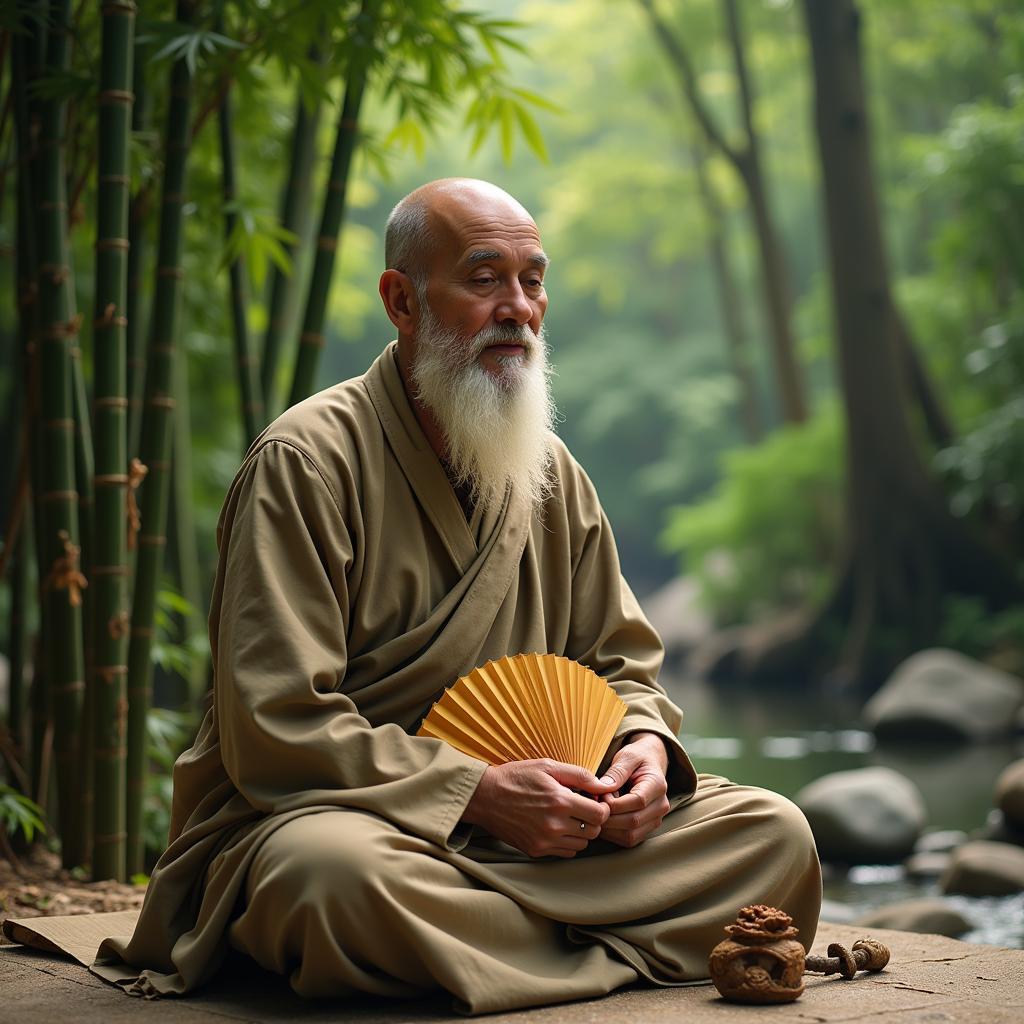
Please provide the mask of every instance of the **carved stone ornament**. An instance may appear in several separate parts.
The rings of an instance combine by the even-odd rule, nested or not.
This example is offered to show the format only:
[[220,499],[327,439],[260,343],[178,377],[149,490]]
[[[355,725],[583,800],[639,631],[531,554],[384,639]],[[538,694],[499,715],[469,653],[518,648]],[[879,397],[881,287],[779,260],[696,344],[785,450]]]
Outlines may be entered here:
[[798,929],[792,926],[792,918],[780,910],[763,905],[754,905],[740,909],[735,923],[727,926],[724,931],[731,937],[720,943],[712,950],[709,961],[709,971],[712,981],[723,998],[732,1002],[763,1004],[792,1002],[804,992],[803,976],[805,963],[805,949],[797,939]]

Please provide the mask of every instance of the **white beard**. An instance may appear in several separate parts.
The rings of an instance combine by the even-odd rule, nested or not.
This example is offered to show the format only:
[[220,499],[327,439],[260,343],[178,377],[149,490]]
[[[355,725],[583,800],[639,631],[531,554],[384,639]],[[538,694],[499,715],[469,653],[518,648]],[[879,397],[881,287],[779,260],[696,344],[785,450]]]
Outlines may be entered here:
[[[411,372],[416,398],[431,411],[446,441],[444,456],[454,486],[468,488],[472,501],[486,512],[502,506],[508,486],[536,507],[551,494],[552,430],[556,413],[549,386],[550,371],[543,329],[536,335],[528,325],[490,325],[468,339],[453,330],[443,328],[425,302],[421,302],[422,315],[417,333],[417,346]],[[524,345],[525,355],[501,357],[499,374],[491,375],[480,365],[479,356],[487,346],[499,343]]]

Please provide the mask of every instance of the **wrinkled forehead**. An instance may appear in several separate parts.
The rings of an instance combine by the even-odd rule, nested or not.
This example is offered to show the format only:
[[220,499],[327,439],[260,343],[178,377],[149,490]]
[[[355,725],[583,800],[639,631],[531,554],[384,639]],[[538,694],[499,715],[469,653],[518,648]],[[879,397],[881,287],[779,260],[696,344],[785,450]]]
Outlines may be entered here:
[[531,215],[515,200],[503,193],[491,195],[461,191],[437,197],[428,214],[435,244],[433,264],[438,268],[464,262],[489,253],[528,259],[534,254],[545,263],[539,231]]

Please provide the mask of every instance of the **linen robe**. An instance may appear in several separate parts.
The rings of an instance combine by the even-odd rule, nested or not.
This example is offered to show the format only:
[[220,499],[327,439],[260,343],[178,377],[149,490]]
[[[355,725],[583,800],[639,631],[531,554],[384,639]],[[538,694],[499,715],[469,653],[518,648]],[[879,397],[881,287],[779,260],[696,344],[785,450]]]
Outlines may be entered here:
[[[218,528],[219,562],[209,622],[215,669],[214,700],[193,745],[176,763],[169,844],[153,872],[135,935],[106,939],[93,970],[137,995],[186,993],[213,975],[232,942],[291,978],[298,992],[321,995],[362,989],[400,996],[446,986],[462,1010],[481,1012],[600,994],[640,977],[668,985],[704,976],[707,953],[740,903],[773,893],[798,900],[805,928],[816,920],[817,864],[799,812],[766,804],[757,791],[706,778],[701,784],[677,739],[682,714],[655,681],[663,653],[659,641],[622,578],[612,534],[589,478],[555,438],[555,489],[541,509],[530,509],[512,490],[499,510],[466,516],[405,395],[392,342],[365,375],[328,389],[286,412],[253,443],[228,493]],[[630,851],[597,841],[573,861],[535,860],[459,822],[486,766],[441,741],[412,735],[442,689],[487,660],[521,652],[549,652],[580,660],[602,675],[629,706],[607,757],[635,730],[659,733],[670,752],[670,813],[656,835]],[[446,886],[466,891],[437,914],[459,914],[470,896],[486,899],[487,940],[453,920],[399,920],[392,945],[417,944],[415,969],[367,963],[346,951],[345,933],[360,927],[341,918],[361,897],[339,880],[327,893],[259,897],[258,922],[246,929],[246,905],[278,861],[309,848],[329,825],[377,863],[402,854],[391,879],[420,889],[391,897],[391,904],[425,906]],[[328,935],[323,941],[291,949],[297,905],[309,903]],[[796,839],[779,857],[781,835]]]

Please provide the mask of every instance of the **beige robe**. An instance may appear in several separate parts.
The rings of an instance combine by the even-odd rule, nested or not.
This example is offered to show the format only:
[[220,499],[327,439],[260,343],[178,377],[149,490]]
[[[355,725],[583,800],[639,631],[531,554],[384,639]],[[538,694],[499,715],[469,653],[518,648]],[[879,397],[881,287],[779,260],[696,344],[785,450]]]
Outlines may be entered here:
[[[170,844],[155,867],[135,934],[106,940],[93,970],[137,995],[186,993],[213,975],[231,943],[282,974],[304,995],[336,995],[357,990],[404,996],[442,986],[463,1010],[482,1012],[601,994],[641,977],[666,985],[705,976],[707,953],[742,902],[789,899],[810,943],[821,889],[812,844],[800,814],[774,795],[697,777],[677,738],[682,715],[656,682],[662,647],[621,576],[614,541],[591,482],[561,443],[556,441],[556,489],[541,511],[532,513],[513,492],[499,511],[466,517],[406,398],[391,344],[365,375],[322,392],[285,413],[253,444],[228,494],[218,529],[220,556],[209,623],[216,670],[215,699],[193,746],[175,764]],[[632,851],[597,842],[573,861],[534,860],[459,822],[485,766],[440,741],[411,735],[445,686],[488,659],[535,650],[579,659],[605,677],[629,707],[608,755],[637,729],[660,733],[670,750],[670,796],[674,809],[657,833]]]

